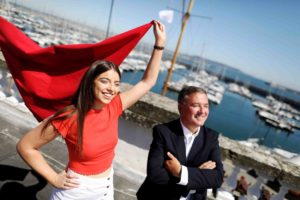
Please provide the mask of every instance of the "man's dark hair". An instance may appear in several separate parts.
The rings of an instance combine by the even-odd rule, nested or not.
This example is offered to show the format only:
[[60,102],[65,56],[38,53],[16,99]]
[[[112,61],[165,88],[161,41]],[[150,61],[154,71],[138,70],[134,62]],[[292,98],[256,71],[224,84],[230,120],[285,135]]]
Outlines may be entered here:
[[207,95],[207,92],[202,88],[194,86],[184,86],[181,90],[178,95],[178,103],[183,103],[186,97],[187,96],[194,93],[199,93]]

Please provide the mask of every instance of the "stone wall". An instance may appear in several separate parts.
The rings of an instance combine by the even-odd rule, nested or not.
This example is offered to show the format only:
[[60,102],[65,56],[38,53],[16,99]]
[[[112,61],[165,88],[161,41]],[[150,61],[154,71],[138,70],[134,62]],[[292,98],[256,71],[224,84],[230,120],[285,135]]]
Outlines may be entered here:
[[0,65],[4,65],[5,63],[4,57],[1,51],[1,48],[0,51]]
[[[300,184],[300,166],[288,162],[280,156],[260,148],[253,148],[240,144],[239,142],[220,135],[219,140],[223,158],[231,160],[233,163],[246,169],[254,169],[260,175],[270,178],[276,179],[283,184],[286,185],[298,188]],[[129,109],[124,112],[123,118],[133,121],[143,127],[150,128],[154,126],[155,124],[169,121],[178,118],[179,116],[177,108],[177,102],[173,100],[151,92],[149,92],[138,102]],[[124,84],[123,82],[121,90],[126,90],[131,87],[129,84]]]

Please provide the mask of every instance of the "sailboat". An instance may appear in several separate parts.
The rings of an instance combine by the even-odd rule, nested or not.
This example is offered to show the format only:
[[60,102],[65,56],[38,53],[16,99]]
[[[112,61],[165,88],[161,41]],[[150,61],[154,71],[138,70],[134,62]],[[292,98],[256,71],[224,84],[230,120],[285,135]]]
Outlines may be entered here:
[[184,77],[178,81],[171,81],[168,86],[168,89],[178,92],[185,86],[193,86],[200,87],[206,90],[209,101],[214,102],[212,103],[220,104],[222,100],[224,92],[225,92],[225,88],[218,80],[216,76],[212,76],[208,74],[204,71],[203,71],[199,73],[192,73],[188,76]]

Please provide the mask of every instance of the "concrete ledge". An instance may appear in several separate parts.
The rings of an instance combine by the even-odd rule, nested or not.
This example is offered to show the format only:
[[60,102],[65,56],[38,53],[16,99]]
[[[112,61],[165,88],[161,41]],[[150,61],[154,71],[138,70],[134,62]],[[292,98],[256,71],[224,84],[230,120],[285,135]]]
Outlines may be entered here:
[[230,160],[235,164],[241,166],[246,169],[255,169],[257,173],[272,180],[276,178],[283,184],[293,187],[296,187],[300,185],[300,167],[292,163],[287,162],[282,158],[278,155],[266,153],[263,149],[246,147],[239,143],[221,135],[219,139],[223,158],[226,158]]
[[[132,106],[128,110],[124,112],[123,117],[130,120],[135,122],[144,127],[148,128],[152,128],[156,124],[170,121],[179,117],[179,114],[177,108],[177,102],[169,98],[156,94],[152,92],[148,92],[145,96]],[[121,88],[122,91],[127,90],[132,87],[130,84],[122,83]]]
[[3,64],[5,60],[3,55],[1,51],[1,48],[0,50],[0,63],[2,60]]
[[[11,170],[17,168],[24,171],[25,170],[29,171],[31,170],[16,152],[16,144],[21,137],[29,130],[37,125],[38,123],[30,113],[25,113],[8,104],[0,101],[0,139],[1,143],[0,164],[1,167],[7,167],[7,170]],[[144,177],[144,174],[139,173],[136,169],[130,167],[132,165],[126,165],[122,162],[120,162],[119,156],[116,156],[113,167],[114,167],[114,183],[115,199],[133,200],[136,199],[135,195],[136,191]],[[41,149],[42,154],[49,164],[57,171],[61,171],[65,169],[68,158],[68,152],[64,141],[61,137],[57,137],[54,141],[50,142]],[[42,188],[36,190],[38,199],[48,199],[52,190],[52,185],[45,183]],[[19,181],[18,184],[24,188],[28,185],[31,185],[37,182],[36,178],[29,173],[28,178]],[[15,183],[8,179],[0,180],[0,188],[1,190],[4,184]],[[130,147],[124,145],[122,146],[118,145],[118,151],[125,151],[122,149]],[[5,171],[2,173],[11,173],[11,171]]]

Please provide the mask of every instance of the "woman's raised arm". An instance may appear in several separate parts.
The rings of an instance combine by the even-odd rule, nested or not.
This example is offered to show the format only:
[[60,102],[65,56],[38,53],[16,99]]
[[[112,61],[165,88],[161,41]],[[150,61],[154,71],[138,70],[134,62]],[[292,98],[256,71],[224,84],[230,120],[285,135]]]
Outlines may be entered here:
[[120,94],[121,99],[123,108],[125,110],[136,102],[143,96],[155,85],[158,75],[164,47],[166,38],[165,28],[164,25],[157,21],[154,21],[154,25],[153,29],[155,38],[155,46],[153,50],[152,55],[148,63],[147,67],[141,80],[135,85],[130,89]]

